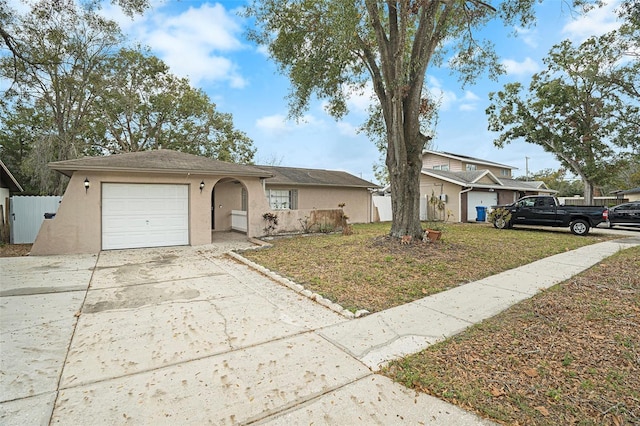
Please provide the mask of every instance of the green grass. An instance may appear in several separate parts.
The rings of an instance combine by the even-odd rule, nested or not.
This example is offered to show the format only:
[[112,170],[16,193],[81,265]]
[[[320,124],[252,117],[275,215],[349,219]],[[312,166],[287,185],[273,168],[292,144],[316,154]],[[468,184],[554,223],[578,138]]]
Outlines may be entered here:
[[344,236],[340,234],[304,236],[275,239],[271,249],[244,252],[246,257],[297,282],[352,311],[363,309],[374,312],[402,304],[544,258],[548,256],[605,240],[600,236],[577,237],[564,230],[531,230],[527,229],[499,230],[485,224],[445,224],[442,239],[435,243],[415,243],[403,245],[396,240],[386,238],[390,229],[390,223],[353,225],[354,235]]

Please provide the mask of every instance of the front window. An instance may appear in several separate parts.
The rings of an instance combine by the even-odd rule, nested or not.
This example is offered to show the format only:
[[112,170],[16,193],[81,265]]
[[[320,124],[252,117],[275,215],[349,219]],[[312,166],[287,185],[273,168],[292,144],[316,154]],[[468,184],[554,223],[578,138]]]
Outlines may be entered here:
[[267,192],[267,196],[271,209],[276,210],[285,210],[290,209],[292,210],[297,209],[297,190],[280,190],[269,189]]
[[477,166],[474,164],[466,164],[466,171],[473,171],[477,170]]
[[501,176],[506,177],[510,176],[510,172],[509,169],[501,169]]
[[442,165],[437,165],[433,166],[433,169],[436,170],[448,171],[449,170],[449,166],[448,164],[444,164]]

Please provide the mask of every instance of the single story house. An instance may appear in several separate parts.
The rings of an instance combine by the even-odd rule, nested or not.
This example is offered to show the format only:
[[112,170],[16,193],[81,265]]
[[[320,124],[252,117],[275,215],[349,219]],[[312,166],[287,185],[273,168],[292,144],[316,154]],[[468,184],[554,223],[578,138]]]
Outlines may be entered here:
[[622,200],[633,201],[640,201],[640,187],[635,187],[637,188],[633,188],[626,190],[618,190],[612,192],[621,203],[627,201]]
[[44,221],[32,249],[32,255],[76,253],[96,253],[101,250],[181,245],[202,245],[211,243],[215,238],[215,231],[240,231],[251,237],[266,235],[264,213],[279,215],[278,232],[300,231],[300,219],[311,216],[323,209],[339,209],[338,204],[345,204],[343,211],[352,223],[371,221],[371,206],[370,189],[376,185],[343,172],[234,164],[170,150],[161,149],[97,157],[92,157],[49,163],[51,168],[71,178],[55,218]]
[[421,203],[421,218],[425,220],[446,220],[456,222],[472,222],[477,220],[477,206],[483,206],[489,208],[496,205],[512,203],[520,197],[528,195],[553,194],[558,192],[550,189],[541,181],[520,181],[512,178],[512,171],[518,168],[498,163],[453,153],[425,150],[423,154],[423,164],[420,183]]

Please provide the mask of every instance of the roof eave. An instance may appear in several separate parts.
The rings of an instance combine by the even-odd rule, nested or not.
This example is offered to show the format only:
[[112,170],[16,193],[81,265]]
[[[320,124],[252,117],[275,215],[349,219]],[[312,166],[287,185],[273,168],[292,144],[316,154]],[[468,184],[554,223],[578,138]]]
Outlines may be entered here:
[[225,176],[242,177],[249,177],[268,178],[273,177],[273,173],[246,171],[241,172],[237,171],[216,171],[204,170],[182,169],[167,169],[147,168],[117,167],[109,166],[105,167],[95,166],[61,166],[51,162],[48,166],[52,169],[70,177],[76,172],[82,171],[87,172],[111,172],[167,174],[189,174]]
[[17,181],[13,175],[2,161],[0,159],[0,165],[2,169],[2,171],[6,174],[9,179],[10,183],[10,187],[12,183],[14,186],[14,188],[8,188],[15,191],[24,192],[24,190],[21,186]]
[[314,187],[312,186],[319,187],[324,187],[357,188],[365,188],[370,189],[381,188],[381,186],[371,185],[360,185],[338,184],[316,183],[299,183],[291,181],[285,182],[271,182],[268,180],[266,180],[265,183],[266,186],[272,185],[289,186],[297,186]]

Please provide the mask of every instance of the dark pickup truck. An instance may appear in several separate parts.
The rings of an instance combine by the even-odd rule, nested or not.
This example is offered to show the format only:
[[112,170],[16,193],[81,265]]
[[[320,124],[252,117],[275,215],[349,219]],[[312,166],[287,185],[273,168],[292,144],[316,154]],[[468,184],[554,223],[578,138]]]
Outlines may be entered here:
[[[499,229],[512,227],[514,225],[538,225],[558,227],[569,227],[571,232],[576,235],[587,235],[591,227],[596,227],[599,223],[607,221],[608,211],[605,206],[562,206],[554,196],[526,196],[512,204],[492,207],[497,210],[492,214],[493,225]],[[507,220],[504,216],[508,213],[500,214],[501,209],[507,210],[511,217]]]

